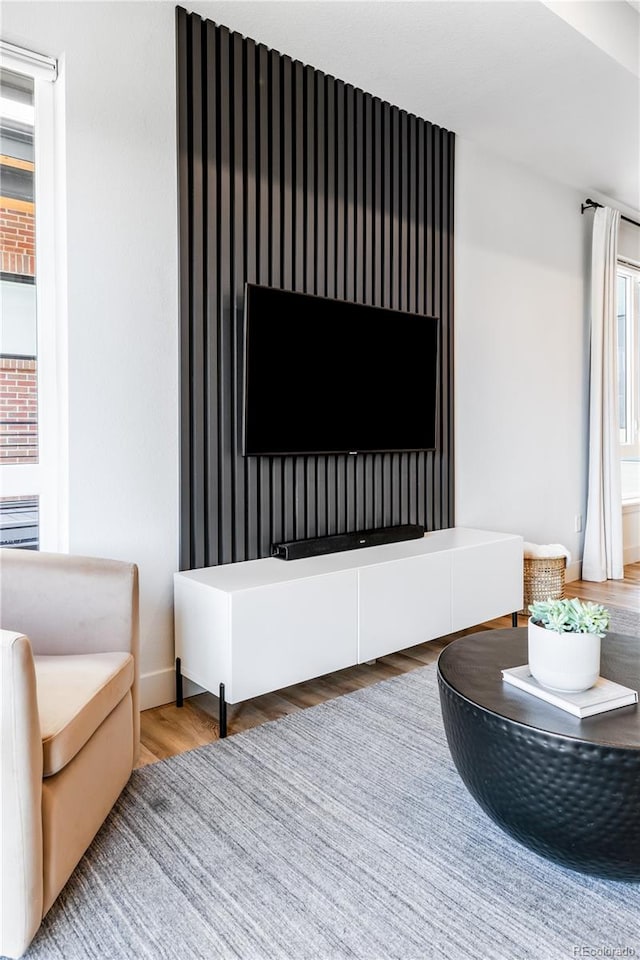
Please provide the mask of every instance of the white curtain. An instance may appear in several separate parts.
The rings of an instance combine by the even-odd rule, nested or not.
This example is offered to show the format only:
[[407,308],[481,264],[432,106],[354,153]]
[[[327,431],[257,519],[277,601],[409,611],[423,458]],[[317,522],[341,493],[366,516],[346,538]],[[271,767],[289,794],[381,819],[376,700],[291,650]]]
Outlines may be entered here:
[[616,279],[619,212],[602,206],[595,211],[593,225],[591,285],[591,342],[588,492],[582,576],[584,580],[599,581],[623,578],[623,547],[618,408]]

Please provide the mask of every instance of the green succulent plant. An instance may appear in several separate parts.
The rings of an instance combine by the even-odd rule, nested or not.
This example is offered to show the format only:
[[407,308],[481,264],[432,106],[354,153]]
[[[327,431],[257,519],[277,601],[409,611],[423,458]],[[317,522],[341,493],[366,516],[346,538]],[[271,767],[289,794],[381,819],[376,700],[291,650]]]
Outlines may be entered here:
[[603,605],[581,600],[577,598],[568,599],[536,601],[528,607],[532,620],[538,625],[555,632],[594,634],[603,638],[610,622],[610,613]]

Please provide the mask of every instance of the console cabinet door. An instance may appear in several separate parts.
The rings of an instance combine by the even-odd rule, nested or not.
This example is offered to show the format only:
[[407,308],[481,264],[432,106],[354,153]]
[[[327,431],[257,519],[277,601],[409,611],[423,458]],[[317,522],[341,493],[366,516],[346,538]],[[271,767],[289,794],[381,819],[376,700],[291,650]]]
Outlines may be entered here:
[[363,662],[450,633],[450,553],[436,555],[418,556],[389,563],[361,568],[359,572],[359,617],[360,623],[358,661]]
[[467,628],[521,609],[523,596],[522,549],[522,539],[516,538],[459,549],[452,554],[452,631]]
[[239,591],[232,594],[231,630],[233,639],[231,657],[232,688],[228,695],[230,702],[237,702],[332,672],[357,663],[357,571],[351,570]]

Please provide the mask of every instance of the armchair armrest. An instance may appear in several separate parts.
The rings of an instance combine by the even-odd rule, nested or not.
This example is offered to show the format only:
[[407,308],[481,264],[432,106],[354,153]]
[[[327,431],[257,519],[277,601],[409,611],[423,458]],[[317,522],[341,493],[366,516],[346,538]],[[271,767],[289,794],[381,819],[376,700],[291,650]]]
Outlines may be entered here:
[[37,703],[35,670],[29,639],[18,633],[1,630],[0,635],[0,889],[2,923],[0,927],[0,954],[15,957],[21,956],[41,922],[43,905],[42,819],[41,802],[43,758]]

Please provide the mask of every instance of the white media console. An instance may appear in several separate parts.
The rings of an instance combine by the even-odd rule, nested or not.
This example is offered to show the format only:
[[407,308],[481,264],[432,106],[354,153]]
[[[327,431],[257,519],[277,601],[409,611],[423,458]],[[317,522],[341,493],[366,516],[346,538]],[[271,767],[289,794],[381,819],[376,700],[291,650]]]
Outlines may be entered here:
[[269,558],[182,572],[174,574],[176,651],[179,687],[183,676],[232,704],[409,647],[520,609],[523,601],[522,537],[464,528],[453,528],[425,534],[424,538],[291,561]]

